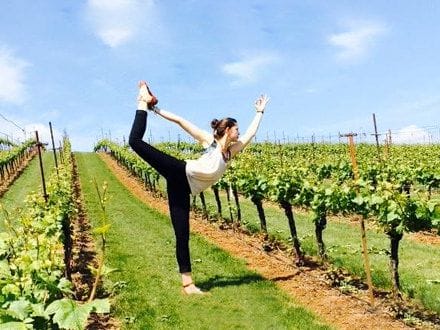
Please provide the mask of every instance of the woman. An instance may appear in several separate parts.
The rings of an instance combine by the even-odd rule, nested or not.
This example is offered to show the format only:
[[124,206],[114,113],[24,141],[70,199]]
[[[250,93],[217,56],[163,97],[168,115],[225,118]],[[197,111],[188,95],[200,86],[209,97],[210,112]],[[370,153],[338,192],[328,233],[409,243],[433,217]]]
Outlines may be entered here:
[[[190,194],[196,195],[216,182],[226,170],[230,160],[248,144],[255,135],[263,115],[265,107],[270,99],[264,95],[260,96],[255,103],[256,114],[246,133],[240,138],[236,119],[226,118],[220,120],[214,119],[211,123],[213,134],[200,129],[188,121],[168,111],[163,110],[156,107],[158,100],[151,92],[145,82],[141,80],[139,87],[138,106],[129,139],[129,143],[133,150],[161,174],[166,179],[168,199],[170,214],[176,238],[176,255],[183,286],[184,294],[204,294],[201,290],[194,285],[191,274],[191,266],[189,248],[189,228]],[[172,122],[176,123],[207,149],[205,153],[197,160],[179,160],[158,150],[142,140],[146,129],[147,109]]]

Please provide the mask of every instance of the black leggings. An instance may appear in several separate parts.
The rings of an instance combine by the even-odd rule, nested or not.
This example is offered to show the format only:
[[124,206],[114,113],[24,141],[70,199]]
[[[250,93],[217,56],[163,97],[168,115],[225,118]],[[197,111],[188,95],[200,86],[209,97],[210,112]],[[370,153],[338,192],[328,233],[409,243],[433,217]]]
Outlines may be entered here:
[[154,168],[166,179],[167,185],[167,190],[170,215],[176,238],[176,255],[180,273],[191,272],[191,266],[189,248],[189,223],[190,201],[190,188],[187,179],[185,170],[186,162],[175,158],[157,149],[143,141],[142,139],[146,129],[147,115],[147,111],[137,110],[129,138],[129,143],[131,147],[137,154]]

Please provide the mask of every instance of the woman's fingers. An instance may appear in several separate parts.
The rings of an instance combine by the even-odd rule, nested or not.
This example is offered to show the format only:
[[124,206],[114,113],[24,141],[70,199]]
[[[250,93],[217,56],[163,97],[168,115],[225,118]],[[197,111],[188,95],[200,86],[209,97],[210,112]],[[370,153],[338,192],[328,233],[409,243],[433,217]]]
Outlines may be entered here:
[[256,100],[255,104],[258,105],[264,104],[264,105],[268,103],[269,99],[269,97],[267,95],[263,94]]
[[264,110],[269,100],[269,97],[265,94],[261,94],[256,100],[254,104],[257,111],[258,112],[264,112]]

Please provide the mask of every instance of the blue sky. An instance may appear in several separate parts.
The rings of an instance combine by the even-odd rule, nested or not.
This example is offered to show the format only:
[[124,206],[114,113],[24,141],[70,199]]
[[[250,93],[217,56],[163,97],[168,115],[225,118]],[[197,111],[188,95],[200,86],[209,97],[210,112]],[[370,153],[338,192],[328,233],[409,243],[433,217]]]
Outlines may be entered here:
[[[263,92],[271,97],[257,140],[276,139],[293,141],[297,138],[337,139],[338,133],[355,132],[369,134],[373,132],[372,112],[376,114],[379,133],[391,130],[395,141],[440,139],[440,1],[220,1],[173,0],[156,1],[144,0],[34,1],[16,0],[2,2],[0,13],[0,134],[22,139],[26,135],[11,122],[26,130],[28,136],[37,128],[43,140],[48,142],[48,121],[52,122],[58,142],[63,131],[67,132],[75,150],[90,151],[97,140],[104,135],[120,141],[128,136],[136,105],[137,80],[146,79],[158,97],[160,106],[185,117],[207,131],[212,118],[231,116],[237,118],[243,133],[253,116],[253,101]],[[179,128],[151,115],[147,135],[157,142],[164,140],[189,139]]]

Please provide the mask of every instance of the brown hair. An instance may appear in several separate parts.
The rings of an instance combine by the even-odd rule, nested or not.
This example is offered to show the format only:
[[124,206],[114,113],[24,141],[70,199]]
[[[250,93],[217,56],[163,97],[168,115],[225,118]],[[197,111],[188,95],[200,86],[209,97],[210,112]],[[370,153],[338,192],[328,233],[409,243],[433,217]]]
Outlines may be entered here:
[[226,128],[230,128],[237,125],[237,121],[236,120],[232,118],[227,117],[220,120],[214,118],[211,122],[211,126],[213,130],[214,137],[215,139],[219,139],[224,136]]

